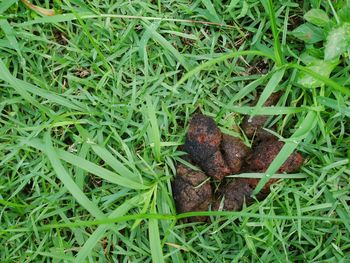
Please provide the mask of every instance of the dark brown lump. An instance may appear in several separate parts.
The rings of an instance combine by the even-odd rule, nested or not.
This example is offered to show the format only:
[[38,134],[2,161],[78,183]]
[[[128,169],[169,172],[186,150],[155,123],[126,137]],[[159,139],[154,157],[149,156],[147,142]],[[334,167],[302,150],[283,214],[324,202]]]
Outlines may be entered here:
[[[176,206],[177,213],[181,213],[197,211],[207,211],[212,198],[212,189],[209,181],[207,176],[203,172],[199,171],[195,171],[181,164],[177,165],[177,174],[172,184],[173,194]],[[195,217],[188,218],[188,222],[203,222],[207,221],[207,217],[201,217],[197,216]]]
[[269,134],[267,131],[263,130],[263,126],[264,126],[268,119],[268,117],[266,116],[256,116],[252,117],[246,116],[243,121],[242,128],[246,136],[251,139],[255,136],[260,139],[262,140],[267,137],[269,137],[270,132]]
[[[266,141],[260,142],[254,149],[253,153],[247,157],[246,161],[248,165],[248,170],[251,172],[255,172],[264,173],[268,168],[272,162],[276,157],[282,148],[284,144],[283,142],[279,141],[275,138]],[[278,170],[279,173],[287,173],[296,172],[301,166],[303,162],[303,159],[300,153],[294,151],[289,157],[282,166]],[[278,181],[278,179],[270,179],[265,185],[257,199],[262,199],[269,194],[270,190],[270,186],[274,183]],[[260,180],[261,179],[249,178],[245,180],[252,188],[256,187]]]
[[[246,172],[265,172],[285,144],[273,136],[260,137],[253,146],[253,150],[249,148],[239,139],[226,134],[222,134],[212,118],[203,115],[195,114],[190,123],[189,129],[183,149],[188,153],[184,158],[189,162],[200,167],[203,172],[193,170],[181,164],[177,166],[177,175],[172,185],[177,211],[181,213],[193,211],[207,211],[212,200],[212,189],[207,175],[218,180],[223,180],[220,184],[218,189],[215,193],[215,199],[212,204],[212,210],[216,210],[220,209],[221,200],[223,200],[223,210],[241,210],[244,204],[250,205],[254,200],[251,194],[261,179],[252,178],[224,179],[228,174],[232,174]],[[298,153],[293,153],[280,168],[278,172],[282,173],[287,172],[294,172],[299,169],[303,161],[302,156]],[[270,179],[259,194],[255,198],[262,201],[270,192],[270,185],[278,180],[276,179]],[[259,134],[267,119],[266,115],[261,118],[252,118],[259,124],[254,126],[254,133]],[[207,221],[208,217],[192,217],[187,221]],[[274,98],[267,101],[265,105],[270,105],[278,100],[280,95],[273,95]]]
[[250,148],[249,148],[238,138],[229,135],[223,134],[221,144],[221,149],[225,160],[230,169],[231,174],[235,174],[239,173],[241,169],[244,162],[244,159],[251,153]]
[[[255,136],[260,141],[267,140],[273,138],[274,136],[270,133],[264,130],[263,128],[266,123],[268,119],[268,116],[262,115],[258,115],[260,116],[246,116],[244,119],[242,124],[242,128],[244,132],[248,138],[252,138]],[[271,94],[271,95],[264,104],[265,107],[269,107],[277,104],[278,100],[279,100],[283,93],[281,92],[276,92]],[[271,128],[274,129],[274,127]]]
[[223,202],[222,210],[227,210],[234,211],[241,210],[244,203],[250,203],[252,200],[251,195],[254,189],[249,185],[245,179],[235,179],[227,184],[221,185],[218,192],[218,196],[213,203],[212,210],[219,210],[222,199]]
[[188,132],[186,138],[184,149],[190,155],[192,160],[198,165],[199,165],[204,172],[215,179],[222,180],[224,176],[228,175],[230,172],[230,170],[226,164],[220,151],[220,146],[222,135],[220,129],[216,125],[213,119],[209,117],[199,114],[195,114],[193,118],[191,119]]
[[283,92],[281,91],[277,91],[279,92],[272,93],[268,98],[264,104],[265,107],[268,107],[276,105],[283,94]]
[[[256,147],[253,153],[248,161],[251,169],[253,171],[261,172],[265,172],[269,166],[276,157],[284,145],[284,143],[280,141],[274,140],[270,140],[259,143]],[[294,151],[285,162],[279,169],[278,172],[283,173],[285,172],[288,173],[294,172],[298,170],[302,164],[303,160],[302,156],[298,153]]]
[[[260,179],[250,178],[238,178],[228,183],[220,185],[219,189],[216,194],[216,197],[212,206],[212,210],[217,211],[215,210],[219,210],[237,211],[241,210],[244,204],[249,205],[253,203],[254,199],[252,196],[253,191],[257,185]],[[270,180],[255,198],[258,200],[264,200],[270,192],[270,186],[274,181]],[[220,209],[220,204],[223,199],[223,205]]]

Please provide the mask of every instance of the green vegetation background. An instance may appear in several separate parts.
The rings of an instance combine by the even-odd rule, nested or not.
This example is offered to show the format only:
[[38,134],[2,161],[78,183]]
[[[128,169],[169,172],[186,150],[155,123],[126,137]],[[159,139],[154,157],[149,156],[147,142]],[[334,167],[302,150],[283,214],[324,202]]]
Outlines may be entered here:
[[[73,0],[33,1],[35,5],[56,10],[56,16],[43,16],[15,0],[0,2],[0,262],[289,262],[348,262],[350,258],[349,132],[350,1],[266,1],[244,0],[149,1]],[[190,117],[197,109],[215,118],[221,129],[250,143],[241,133],[239,126],[244,114],[271,114],[270,124],[277,123],[279,136],[287,143],[266,174],[273,174],[293,150],[298,149],[306,159],[299,174],[286,176],[279,184],[273,185],[271,194],[263,201],[247,207],[240,212],[205,212],[213,219],[211,224],[183,224],[178,220],[190,214],[176,215],[171,190],[171,181],[175,174],[175,163],[183,154],[176,149],[183,141]],[[270,93],[284,89],[284,95],[275,108],[262,107]],[[261,179],[260,189],[268,178],[263,174],[254,174]],[[255,108],[250,106],[260,92],[261,96]]]

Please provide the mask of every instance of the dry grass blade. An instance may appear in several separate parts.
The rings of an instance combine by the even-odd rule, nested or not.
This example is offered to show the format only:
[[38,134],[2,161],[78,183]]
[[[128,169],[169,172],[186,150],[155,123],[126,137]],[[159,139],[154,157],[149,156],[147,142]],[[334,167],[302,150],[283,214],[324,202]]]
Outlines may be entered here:
[[46,9],[35,5],[31,3],[27,0],[21,0],[23,4],[29,8],[30,9],[36,12],[46,16],[51,16],[55,15],[55,11],[52,9]]

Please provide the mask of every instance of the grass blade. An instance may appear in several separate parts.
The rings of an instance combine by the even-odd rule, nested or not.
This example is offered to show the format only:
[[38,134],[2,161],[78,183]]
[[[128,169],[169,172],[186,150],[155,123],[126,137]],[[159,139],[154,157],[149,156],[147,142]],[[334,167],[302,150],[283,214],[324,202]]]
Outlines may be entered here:
[[191,67],[191,64],[186,60],[182,54],[173,47],[171,43],[170,43],[161,35],[156,31],[154,27],[148,25],[147,23],[143,22],[143,25],[151,35],[153,40],[157,42],[161,45],[162,45],[164,49],[170,52],[177,60],[188,72]]
[[[336,210],[336,211],[343,223],[347,230],[350,231],[350,223],[349,214],[341,207],[337,205]],[[325,193],[327,201],[333,204],[335,204],[337,201],[332,194],[327,188],[325,192]]]
[[227,103],[220,106],[222,107],[221,109],[217,116],[218,119],[222,118],[223,115],[227,109],[231,109],[232,105],[237,101],[242,99],[247,95],[253,91],[260,85],[264,82],[267,75],[253,81],[243,88],[237,93],[233,96],[233,98]]
[[[111,227],[108,225],[100,225],[92,234],[85,243],[83,247],[80,250],[76,257],[75,261],[79,263],[81,262],[85,262],[86,257],[88,257],[91,252],[98,242],[102,239],[105,234],[105,232]],[[138,195],[136,195],[136,196],[130,199],[128,199],[108,216],[108,219],[121,217],[126,214],[129,210],[138,205],[142,199],[142,196]],[[114,222],[110,222],[109,224],[113,223]]]
[[117,159],[106,149],[98,145],[94,144],[90,146],[96,154],[107,164],[111,167],[119,174],[125,178],[129,178],[135,181],[138,177],[127,168]]
[[4,1],[0,2],[0,14],[2,14],[3,13],[15,3],[18,1],[16,0],[6,0],[8,1]]
[[20,48],[14,33],[14,31],[13,29],[6,19],[0,19],[0,26],[5,34],[5,35],[8,40],[10,45],[9,48],[14,48],[18,53],[18,54],[22,53],[20,52]]
[[177,89],[181,85],[187,80],[196,74],[205,69],[207,69],[220,62],[222,62],[232,58],[248,55],[253,55],[266,57],[271,59],[274,60],[274,57],[271,56],[267,53],[255,50],[249,50],[245,51],[235,51],[221,56],[213,59],[204,63],[199,65],[185,74],[176,84],[173,89]]
[[[95,175],[105,180],[118,185],[129,188],[134,189],[147,189],[149,186],[140,183],[131,179],[121,176],[106,169],[95,164],[80,157],[60,149],[56,149],[57,158],[58,158],[79,168]],[[23,141],[23,143],[40,150],[45,151],[45,150],[41,143],[39,139],[33,139],[29,141]]]
[[104,55],[100,49],[98,44],[97,43],[97,42],[91,34],[89,29],[87,25],[85,24],[84,20],[80,17],[79,13],[74,10],[74,9],[70,4],[70,2],[67,2],[72,12],[76,17],[78,21],[90,42],[96,51],[102,62],[106,70],[108,70],[113,71],[114,69],[113,68],[108,62]]
[[332,99],[324,97],[317,97],[317,101],[321,104],[327,107],[331,108],[348,117],[350,117],[350,111],[349,107],[347,107],[339,104],[341,103],[337,100]]
[[5,65],[1,59],[0,60],[0,79],[4,81],[9,83],[16,91],[21,97],[36,107],[42,110],[47,113],[49,113],[49,110],[32,97],[22,86],[20,81],[12,76]]
[[282,79],[284,75],[285,71],[285,69],[280,69],[275,72],[270,79],[262,93],[258,101],[252,114],[250,115],[254,115],[258,112],[262,110],[261,109],[264,104],[270,96],[276,89],[279,83]]
[[95,164],[80,157],[74,155],[62,150],[58,150],[58,156],[63,160],[82,169],[95,175],[103,179],[121,186],[133,189],[147,189],[148,187],[147,185],[143,185],[136,181],[119,175],[108,170]]
[[274,40],[274,51],[276,60],[276,64],[279,66],[283,65],[284,61],[282,54],[281,44],[280,43],[279,36],[276,19],[275,14],[276,16],[276,12],[274,11],[273,2],[272,0],[265,0],[263,1],[267,9],[267,11],[269,15],[270,19],[271,28]]
[[101,219],[105,217],[103,213],[99,209],[93,202],[89,200],[76,184],[69,174],[67,172],[61,163],[52,145],[50,134],[47,132],[45,136],[45,152],[47,155],[53,168],[56,173],[57,177],[61,180],[64,185],[80,205],[86,209],[90,214],[99,219]]
[[[164,262],[164,258],[163,256],[160,238],[159,234],[158,219],[150,219],[149,222],[149,234],[150,246],[152,257],[152,261],[155,262],[160,263]],[[156,194],[154,194],[154,198],[151,207],[151,213],[156,214],[156,210],[155,206],[156,200]]]
[[139,53],[141,58],[143,58],[145,56],[147,44],[149,40],[152,36],[152,31],[156,31],[158,28],[160,24],[160,22],[158,21],[156,21],[149,26],[151,30],[146,30],[144,34],[142,36],[139,43]]
[[158,123],[156,115],[156,110],[155,105],[152,104],[151,99],[149,96],[146,99],[146,111],[147,117],[146,115],[145,121],[149,120],[150,124],[150,126],[147,133],[148,135],[149,140],[153,145],[152,149],[156,160],[159,162],[161,159],[161,153],[160,148],[161,140],[160,136]]
[[227,107],[227,109],[241,114],[252,115],[274,115],[289,114],[293,114],[301,112],[310,110],[310,108],[308,107],[262,107],[257,111],[256,107],[242,106],[243,107],[237,106],[233,106],[231,107]]
[[[307,175],[300,173],[296,173],[298,174],[275,174],[270,177],[270,178],[279,179],[299,179],[306,178],[307,176]],[[265,174],[263,173],[240,173],[242,174],[230,175],[226,177],[233,178],[260,178],[264,177]]]
[[51,102],[56,103],[67,108],[80,111],[85,111],[84,107],[77,106],[78,102],[74,102],[74,103],[67,99],[53,92],[42,89],[24,81],[16,78],[11,74],[1,59],[0,62],[0,79],[4,80],[4,81],[9,83],[20,95],[35,105],[35,106],[40,105],[38,107],[42,108],[40,104],[30,96],[28,92],[46,99]]
[[213,16],[214,21],[211,22],[214,22],[220,23],[222,22],[222,18],[219,16],[214,7],[213,3],[209,0],[202,0],[202,2],[206,8],[206,10],[208,10],[211,16],[212,18]]
[[286,143],[273,161],[270,165],[262,178],[253,192],[253,195],[255,195],[260,192],[260,191],[265,185],[273,174],[275,174],[277,171],[283,164],[293,152],[296,148],[301,140],[306,137],[308,133],[312,130],[316,123],[316,112],[310,111],[302,122],[300,126]]
[[[207,21],[202,21],[186,19],[167,18],[161,17],[157,17],[153,16],[153,17],[130,15],[104,14],[94,14],[85,12],[85,13],[80,12],[79,14],[82,19],[104,18],[127,19],[132,19],[152,21],[170,22],[179,23],[197,24],[209,26],[215,26],[234,29],[240,29],[235,25],[230,25],[213,22]],[[44,17],[38,18],[34,20],[28,21],[21,23],[15,25],[18,27],[27,27],[31,25],[39,24],[52,23],[56,23],[72,21],[77,20],[77,18],[74,14],[70,13],[64,13],[66,14]]]

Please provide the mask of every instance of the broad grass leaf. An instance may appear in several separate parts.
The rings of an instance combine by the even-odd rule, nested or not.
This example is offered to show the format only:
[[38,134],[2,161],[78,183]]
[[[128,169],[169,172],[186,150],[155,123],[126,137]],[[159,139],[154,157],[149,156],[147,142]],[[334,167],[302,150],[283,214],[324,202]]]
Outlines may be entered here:
[[198,7],[197,11],[203,15],[206,18],[210,21],[213,22],[222,23],[222,19],[223,20],[218,14],[215,9],[214,5],[213,4],[210,0],[203,0],[201,1],[206,8],[207,9],[199,9]]
[[45,138],[45,142],[44,149],[47,156],[57,177],[64,185],[79,204],[87,210],[90,214],[98,219],[102,219],[106,217],[105,216],[102,211],[100,211],[97,205],[86,196],[83,192],[76,184],[72,178],[68,173],[62,164],[52,144],[51,138],[49,133],[46,133]]
[[152,102],[150,96],[146,97],[146,102],[147,102],[145,110],[145,121],[149,120],[150,125],[147,131],[148,139],[149,137],[149,142],[153,144],[152,149],[155,159],[159,162],[161,159],[161,148],[160,150],[161,137],[159,129],[158,121],[156,115],[156,107]]
[[[163,256],[162,249],[159,232],[158,220],[156,219],[150,219],[148,224],[149,228],[149,234],[150,248],[153,262],[161,263],[165,261]],[[151,208],[151,213],[157,213],[155,205],[156,200],[155,199],[157,198],[154,198]]]
[[292,35],[297,38],[305,42],[306,43],[311,44],[319,42],[325,39],[325,36],[323,30],[309,23],[306,23],[301,25],[294,30],[292,31]]
[[[87,257],[93,253],[93,250],[97,243],[104,237],[106,232],[112,226],[109,224],[104,224],[99,226],[98,226],[96,230],[91,234],[84,244],[80,249],[77,255],[76,254],[75,262],[79,263],[82,262],[86,262],[86,257]],[[143,199],[143,195],[141,194],[142,195],[137,195],[130,199],[128,199],[122,204],[115,209],[108,217],[109,218],[113,218],[120,217],[124,215],[131,209],[139,204]]]
[[342,8],[337,12],[339,17],[342,22],[350,22],[350,6],[346,6]]
[[13,48],[14,49],[20,54],[20,47],[15,36],[15,32],[11,26],[6,19],[0,19],[0,27],[3,31],[4,32],[6,37],[8,40],[10,45],[9,48]]
[[151,36],[153,40],[160,44],[164,49],[164,52],[170,52],[183,67],[188,71],[191,69],[191,65],[192,65],[191,61],[187,60],[177,49],[173,47],[172,43],[170,42],[159,33],[156,31],[154,27],[145,22],[141,23],[147,30]]
[[228,12],[229,12],[236,7],[237,3],[238,5],[240,1],[238,0],[231,0],[229,5],[225,12],[225,13]]
[[337,57],[341,55],[345,52],[350,48],[350,23],[344,23],[343,25],[330,31],[327,37],[327,41],[325,47],[325,60],[329,61],[330,60],[336,59]]
[[311,9],[311,10],[307,12],[304,16],[305,20],[317,26],[323,27],[327,25],[330,21],[330,20],[326,12],[320,9]]
[[338,100],[328,98],[319,96],[318,98],[317,96],[317,101],[321,104],[327,107],[331,108],[348,117],[350,117],[350,109],[345,103]]
[[2,1],[0,4],[0,14],[4,13],[8,8],[10,8],[13,4],[17,2],[17,0],[9,0],[5,1]]
[[251,114],[251,115],[255,115],[260,111],[264,104],[270,96],[272,93],[276,91],[278,86],[284,75],[285,71],[285,69],[284,68],[276,71],[271,77],[263,91],[254,109]]
[[[316,60],[306,67],[309,69],[319,74],[320,75],[328,78],[333,70],[339,62],[340,61],[328,61]],[[324,85],[323,81],[317,79],[310,75],[305,72],[300,72],[298,77],[297,79],[297,83],[307,88],[315,88],[320,87]]]

